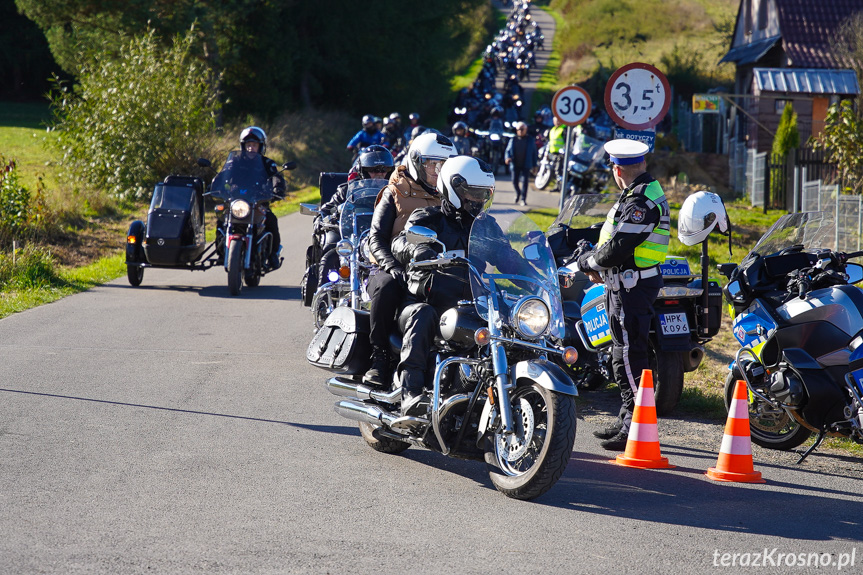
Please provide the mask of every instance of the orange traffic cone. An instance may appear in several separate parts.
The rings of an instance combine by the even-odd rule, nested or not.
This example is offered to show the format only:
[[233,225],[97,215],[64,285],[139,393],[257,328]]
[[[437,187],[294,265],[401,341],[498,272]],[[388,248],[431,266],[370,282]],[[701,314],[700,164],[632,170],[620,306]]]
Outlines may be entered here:
[[646,368],[642,373],[641,380],[637,394],[632,423],[629,432],[624,454],[618,456],[612,462],[624,466],[655,469],[676,467],[669,464],[667,458],[661,456],[659,444],[652,371]]
[[747,394],[747,384],[739,379],[736,384],[734,395],[729,411],[726,425],[716,467],[709,468],[706,473],[709,478],[719,481],[755,483],[765,483],[760,472],[754,471],[751,443]]

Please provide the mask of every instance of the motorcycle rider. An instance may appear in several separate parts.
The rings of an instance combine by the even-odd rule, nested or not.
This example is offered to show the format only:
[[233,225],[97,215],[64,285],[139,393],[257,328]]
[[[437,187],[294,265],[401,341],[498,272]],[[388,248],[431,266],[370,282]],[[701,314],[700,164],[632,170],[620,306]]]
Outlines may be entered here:
[[407,165],[401,165],[391,174],[389,185],[381,191],[377,199],[369,236],[369,245],[373,258],[381,270],[371,276],[367,287],[370,298],[370,340],[372,347],[372,365],[363,378],[364,383],[375,385],[386,385],[391,378],[389,335],[395,326],[396,315],[401,307],[407,283],[404,267],[393,255],[391,248],[392,239],[402,231],[409,217],[415,209],[440,205],[440,195],[436,189],[438,174],[445,160],[456,154],[455,148],[449,139],[439,134],[427,132],[414,139],[408,151]]
[[473,156],[472,149],[475,145],[475,141],[469,134],[467,124],[462,121],[458,121],[453,124],[452,131],[453,135],[451,139],[456,148],[458,155],[464,155]]
[[[242,130],[239,138],[241,149],[241,156],[242,160],[262,161],[267,175],[273,188],[274,193],[281,199],[285,198],[286,186],[284,178],[281,174],[275,161],[265,156],[267,141],[267,136],[263,129],[255,126],[250,126]],[[277,218],[270,209],[269,203],[263,204],[266,209],[264,225],[265,231],[271,233],[273,238],[272,249],[269,255],[267,265],[272,270],[278,269],[281,265],[281,251],[280,236]],[[221,265],[224,257],[224,234],[216,234],[216,245]],[[219,227],[223,225],[223,221],[218,223]]]
[[382,144],[385,136],[378,130],[375,121],[375,116],[366,114],[362,119],[362,129],[353,136],[347,145],[347,150],[355,154],[359,152],[362,148],[372,145],[378,144]]
[[[405,310],[408,316],[404,333],[398,373],[402,389],[402,415],[422,415],[429,404],[424,390],[427,386],[428,362],[440,313],[456,305],[460,299],[470,298],[470,285],[465,279],[463,270],[454,268],[442,274],[422,269],[412,273],[408,279],[408,289],[415,299]],[[495,179],[490,166],[479,159],[463,156],[457,156],[447,160],[441,168],[436,187],[441,196],[441,205],[415,210],[409,218],[405,228],[415,225],[423,226],[435,231],[448,250],[467,250],[470,229],[475,217],[490,206],[495,186]],[[392,252],[402,269],[412,260],[418,261],[435,257],[441,248],[436,244],[410,245],[403,231],[392,243]]]
[[405,142],[403,136],[403,130],[399,129],[395,121],[392,117],[386,117],[383,124],[384,144],[390,150],[392,155],[396,155],[404,148]]
[[409,113],[409,121],[408,125],[404,128],[404,136],[405,140],[409,145],[412,138],[414,129],[421,126],[420,121],[420,113]]
[[664,262],[668,247],[670,228],[669,207],[660,184],[646,171],[645,156],[649,149],[645,143],[616,138],[603,146],[611,158],[613,176],[622,192],[617,202],[610,210],[595,248],[578,256],[576,265],[595,283],[605,282],[606,288],[606,301],[612,338],[612,364],[615,380],[620,389],[622,404],[617,421],[607,428],[593,434],[602,440],[601,447],[610,450],[623,450],[626,445],[642,370],[648,369],[648,341],[655,300],[664,283],[658,265]]
[[[394,170],[394,162],[391,153],[384,147],[380,145],[370,145],[361,151],[352,170],[356,170],[357,175],[355,179],[388,179]],[[320,237],[320,227],[324,219],[335,215],[347,199],[348,182],[338,186],[330,200],[319,208],[319,215],[315,222],[315,228],[314,237]],[[318,286],[328,282],[327,276],[329,271],[338,267],[338,255],[335,250],[335,241],[322,246],[321,250],[322,256],[318,266]]]

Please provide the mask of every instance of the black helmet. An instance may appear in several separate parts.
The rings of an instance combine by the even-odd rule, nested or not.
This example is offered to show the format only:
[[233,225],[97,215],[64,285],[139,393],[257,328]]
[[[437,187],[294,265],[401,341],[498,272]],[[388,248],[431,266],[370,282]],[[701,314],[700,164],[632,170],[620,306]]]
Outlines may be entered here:
[[380,145],[371,145],[364,148],[360,153],[357,160],[361,179],[371,179],[370,169],[385,170],[386,174],[382,179],[388,179],[394,168],[394,162],[392,154],[384,147]]
[[460,129],[465,131],[466,133],[467,129],[467,124],[462,121],[458,121],[453,124],[452,129],[453,134],[456,135],[456,131]]
[[418,113],[410,113],[409,115],[409,119],[411,123],[414,121],[419,122],[420,120],[420,114]]
[[362,126],[364,130],[373,130],[375,127],[375,116],[367,114],[363,116],[362,121]]
[[264,156],[267,143],[267,137],[263,129],[255,126],[251,126],[246,128],[241,132],[240,139],[241,148],[244,149],[246,141],[257,141],[260,145],[259,153]]

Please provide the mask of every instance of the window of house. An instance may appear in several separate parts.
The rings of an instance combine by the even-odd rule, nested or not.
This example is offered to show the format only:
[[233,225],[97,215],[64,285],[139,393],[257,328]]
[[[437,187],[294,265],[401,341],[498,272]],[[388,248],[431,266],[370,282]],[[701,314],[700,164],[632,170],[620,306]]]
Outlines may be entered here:
[[789,103],[789,100],[781,99],[777,99],[773,102],[775,102],[775,115],[782,115],[786,105]]

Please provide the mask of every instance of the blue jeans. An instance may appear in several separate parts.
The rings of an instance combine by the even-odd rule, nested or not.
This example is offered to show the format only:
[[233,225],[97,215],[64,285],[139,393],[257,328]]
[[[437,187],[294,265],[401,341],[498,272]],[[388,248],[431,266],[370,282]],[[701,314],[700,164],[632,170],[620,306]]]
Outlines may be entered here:
[[516,201],[522,200],[526,201],[528,187],[528,183],[530,175],[530,169],[523,167],[516,167],[512,162],[510,166],[513,185],[516,193]]

